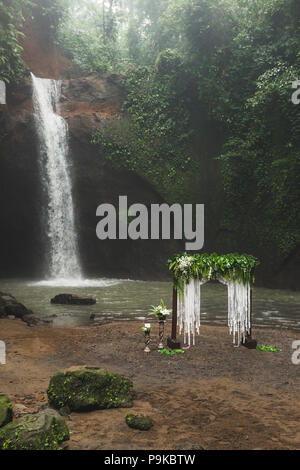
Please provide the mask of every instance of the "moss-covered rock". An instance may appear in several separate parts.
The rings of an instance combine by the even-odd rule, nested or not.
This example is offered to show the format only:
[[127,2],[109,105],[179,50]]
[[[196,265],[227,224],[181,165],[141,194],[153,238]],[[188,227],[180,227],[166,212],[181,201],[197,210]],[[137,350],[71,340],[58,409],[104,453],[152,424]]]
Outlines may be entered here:
[[4,426],[10,422],[12,421],[13,413],[12,403],[11,402],[8,396],[4,393],[0,392],[0,427]]
[[51,377],[49,386],[47,392],[50,405],[59,409],[67,406],[72,411],[87,411],[95,409],[101,409],[123,407],[128,407],[132,405],[132,391],[133,385],[131,380],[123,376],[93,367],[83,367],[79,368],[71,368],[65,371],[60,371]]
[[11,423],[0,429],[0,449],[5,450],[61,450],[61,442],[68,440],[70,437],[68,428],[62,417],[58,413],[50,409],[48,409],[32,415],[27,415]]
[[141,414],[137,414],[127,413],[125,419],[126,422],[128,426],[134,429],[143,430],[149,430],[154,424],[151,418],[148,416]]

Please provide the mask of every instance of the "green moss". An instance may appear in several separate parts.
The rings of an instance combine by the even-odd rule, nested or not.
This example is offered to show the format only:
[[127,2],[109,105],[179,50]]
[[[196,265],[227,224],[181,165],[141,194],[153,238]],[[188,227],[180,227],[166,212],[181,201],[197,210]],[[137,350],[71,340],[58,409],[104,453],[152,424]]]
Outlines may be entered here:
[[130,427],[134,429],[143,430],[149,430],[154,424],[151,418],[148,416],[141,414],[137,414],[127,413],[125,418],[126,424]]
[[56,408],[62,408],[67,406],[72,411],[86,411],[90,410],[131,406],[132,402],[132,383],[130,379],[108,371],[94,368],[87,367],[71,371],[59,371],[51,378],[48,390],[48,395],[49,403]]
[[170,355],[183,354],[184,352],[184,350],[180,349],[160,349],[157,351],[163,355]]
[[0,429],[0,449],[5,450],[60,450],[62,442],[67,440],[71,437],[67,426],[63,419],[52,410],[44,411],[34,415],[27,415],[11,423]]
[[0,427],[4,426],[7,424],[12,421],[13,413],[12,403],[7,395],[3,393],[0,393]]
[[274,346],[267,345],[263,345],[262,346],[258,346],[255,348],[259,351],[272,352],[282,352],[282,350]]

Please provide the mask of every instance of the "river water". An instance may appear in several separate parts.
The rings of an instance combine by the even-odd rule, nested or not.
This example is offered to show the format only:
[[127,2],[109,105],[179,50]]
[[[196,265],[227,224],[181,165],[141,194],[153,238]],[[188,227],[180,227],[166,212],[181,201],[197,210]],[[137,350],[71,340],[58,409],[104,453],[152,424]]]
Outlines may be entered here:
[[[10,293],[41,317],[50,320],[54,326],[64,327],[73,326],[92,326],[106,321],[121,320],[130,320],[151,321],[151,317],[148,316],[152,305],[157,305],[162,297],[169,308],[171,307],[172,291],[172,284],[168,282],[134,281],[130,280],[103,279],[82,282],[79,287],[59,287],[49,283],[39,283],[17,280],[0,280],[0,291]],[[289,328],[300,332],[300,292],[285,290],[274,290],[262,288],[254,288],[253,299],[254,326],[278,328]],[[209,283],[201,288],[201,323],[212,324],[227,324],[227,288],[217,283]],[[73,293],[92,296],[98,300],[94,306],[69,306],[51,305],[50,299],[60,293]],[[89,319],[92,313],[96,315],[94,320]]]

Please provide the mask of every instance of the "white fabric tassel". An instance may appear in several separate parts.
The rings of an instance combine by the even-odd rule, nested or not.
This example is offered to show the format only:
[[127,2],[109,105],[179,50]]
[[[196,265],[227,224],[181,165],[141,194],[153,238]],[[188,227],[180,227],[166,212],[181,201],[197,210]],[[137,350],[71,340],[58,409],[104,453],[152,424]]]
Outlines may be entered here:
[[[195,290],[194,298],[194,302],[195,322],[195,326],[196,332],[199,336],[200,332],[200,323],[201,303],[201,284],[199,280],[198,279],[194,279],[194,292]],[[193,334],[194,338],[194,345],[195,343],[195,330]]]
[[[236,280],[227,280],[223,278],[217,279],[223,284],[227,285],[228,289],[228,323],[230,334],[233,334],[233,343],[237,345],[245,342],[247,333],[250,333],[251,326],[250,309],[250,286],[249,281],[245,284]],[[200,333],[201,294],[201,286],[207,283],[210,280],[207,278],[200,281],[199,279],[190,279],[188,283],[184,282],[183,295],[183,299],[178,296],[177,313],[177,323],[179,327],[179,334],[183,333],[184,339],[184,344],[191,345],[191,336],[193,336],[193,345],[195,345],[195,335]]]
[[184,339],[184,344],[191,345],[191,338],[193,335],[193,345],[195,345],[195,337],[196,333],[200,335],[200,327],[201,297],[201,285],[209,281],[206,279],[202,281],[198,279],[190,279],[188,283],[184,283],[183,295],[183,299],[178,298],[177,311],[177,323],[179,327],[179,334],[183,333]]
[[251,324],[250,319],[250,287],[249,283],[244,284],[236,280],[234,281],[228,281],[228,323],[230,334],[233,334],[233,343],[239,345],[245,342],[247,333],[250,333]]

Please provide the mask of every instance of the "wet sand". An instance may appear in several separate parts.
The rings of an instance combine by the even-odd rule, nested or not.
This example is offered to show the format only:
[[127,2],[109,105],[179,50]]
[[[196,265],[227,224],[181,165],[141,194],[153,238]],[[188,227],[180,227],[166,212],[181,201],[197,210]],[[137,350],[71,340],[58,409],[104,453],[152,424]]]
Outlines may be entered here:
[[[153,330],[152,352],[147,356],[144,352],[143,334],[140,329],[143,323],[134,321],[128,322],[121,321],[88,328],[56,328],[42,325],[29,327],[20,320],[0,319],[0,339],[6,342],[7,352],[7,365],[0,365],[0,391],[6,392],[13,401],[15,416],[38,411],[47,401],[46,393],[50,376],[58,370],[75,365],[93,365],[126,375],[133,380],[135,393],[134,406],[129,410],[150,415],[155,423],[154,427],[148,432],[129,429],[125,422],[126,409],[100,410],[87,413],[73,413],[65,419],[72,433],[70,444],[71,449],[96,449],[119,450],[144,449],[175,449],[182,446],[201,445],[206,449],[300,449],[300,367],[292,364],[292,342],[300,339],[300,334],[287,330],[255,329],[254,336],[260,344],[271,344],[283,349],[281,353],[260,352],[242,347],[234,348],[226,326],[201,326],[201,336],[197,338],[196,346],[177,356],[162,356],[157,351],[157,326]],[[170,333],[170,322],[166,331]]]

